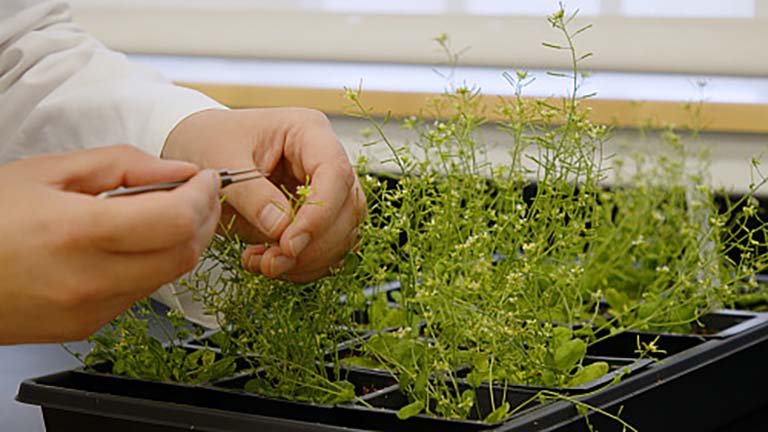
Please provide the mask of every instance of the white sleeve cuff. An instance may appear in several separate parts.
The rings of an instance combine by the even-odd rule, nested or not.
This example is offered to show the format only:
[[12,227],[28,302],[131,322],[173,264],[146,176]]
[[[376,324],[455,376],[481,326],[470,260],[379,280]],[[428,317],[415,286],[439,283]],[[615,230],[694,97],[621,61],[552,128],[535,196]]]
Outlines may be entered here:
[[153,111],[149,117],[149,121],[144,132],[136,137],[134,144],[146,152],[156,156],[160,156],[167,138],[172,131],[182,120],[195,113],[210,109],[229,109],[210,98],[196,91],[182,87],[174,86],[163,89],[166,96],[158,98]]

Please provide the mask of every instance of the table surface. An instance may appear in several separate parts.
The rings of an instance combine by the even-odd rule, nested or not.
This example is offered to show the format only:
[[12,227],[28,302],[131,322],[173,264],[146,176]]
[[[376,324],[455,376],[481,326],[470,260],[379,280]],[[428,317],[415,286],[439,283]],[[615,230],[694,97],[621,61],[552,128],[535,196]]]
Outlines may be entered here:
[[[0,419],[2,423],[0,427],[3,431],[24,432],[40,432],[45,430],[43,425],[41,413],[39,407],[16,402],[15,398],[20,382],[27,378],[31,378],[79,366],[79,362],[62,348],[59,344],[45,344],[43,345],[30,345],[0,346]],[[83,342],[68,344],[79,351],[85,351],[88,345]]]

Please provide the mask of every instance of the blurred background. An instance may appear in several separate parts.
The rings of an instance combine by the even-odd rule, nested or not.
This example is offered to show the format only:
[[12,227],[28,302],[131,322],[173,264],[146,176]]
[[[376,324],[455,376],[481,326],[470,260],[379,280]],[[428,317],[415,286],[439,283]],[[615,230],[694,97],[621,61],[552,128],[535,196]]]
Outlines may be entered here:
[[[390,110],[395,118],[417,114],[427,98],[457,84],[469,85],[489,96],[512,94],[513,89],[501,74],[506,71],[527,70],[537,79],[523,91],[529,97],[563,96],[569,89],[570,81],[546,75],[547,70],[569,70],[571,59],[565,52],[543,47],[542,42],[561,44],[563,39],[544,18],[559,9],[559,1],[483,0],[392,0],[381,2],[345,0],[71,0],[76,21],[104,43],[154,67],[174,81],[197,89],[232,107],[273,106],[307,106],[327,112],[352,157],[360,152],[362,123],[346,116],[350,108],[341,95],[344,88],[362,88],[365,103],[381,116]],[[634,130],[690,126],[694,123],[705,131],[695,145],[711,151],[710,182],[736,192],[744,192],[752,180],[748,165],[752,156],[766,162],[768,118],[768,60],[763,43],[768,37],[768,0],[571,0],[562,3],[568,13],[578,12],[572,29],[593,25],[574,40],[579,54],[594,53],[579,66],[591,75],[581,81],[580,94],[597,93],[587,104],[593,111],[592,120],[617,127],[607,153],[641,152],[654,147],[647,133],[641,142]],[[503,160],[505,136],[489,125],[483,139],[497,150],[491,157]],[[447,55],[433,39],[442,33],[449,37],[452,51],[459,54],[457,68],[446,67]],[[411,138],[395,125],[387,130],[395,138],[406,142]],[[692,119],[691,104],[699,106],[699,118]]]

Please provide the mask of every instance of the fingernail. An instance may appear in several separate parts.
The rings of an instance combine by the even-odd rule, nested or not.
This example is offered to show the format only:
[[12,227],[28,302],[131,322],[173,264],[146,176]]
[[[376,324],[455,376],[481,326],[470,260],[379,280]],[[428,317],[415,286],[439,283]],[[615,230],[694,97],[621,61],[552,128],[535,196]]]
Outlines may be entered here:
[[272,236],[277,228],[280,224],[285,216],[284,212],[274,205],[275,204],[269,203],[261,212],[259,218],[260,227],[264,233],[269,236]]
[[263,244],[258,244],[254,245],[248,245],[242,254],[241,259],[243,268],[246,270],[260,273],[260,264],[263,254],[267,251],[267,246]]
[[270,272],[273,277],[277,277],[285,273],[290,270],[295,266],[296,260],[292,258],[280,255],[274,257],[270,265]]
[[293,237],[288,241],[290,249],[290,252],[293,257],[297,257],[306,247],[309,243],[311,239],[310,235],[307,233],[302,233]]
[[247,266],[246,270],[256,273],[261,273],[260,267],[262,258],[263,258],[263,255],[259,255],[256,254],[252,255],[248,258],[248,268]]
[[209,177],[209,180],[213,186],[216,190],[219,190],[221,186],[221,181],[219,175],[215,170],[210,169],[206,169],[202,172]]

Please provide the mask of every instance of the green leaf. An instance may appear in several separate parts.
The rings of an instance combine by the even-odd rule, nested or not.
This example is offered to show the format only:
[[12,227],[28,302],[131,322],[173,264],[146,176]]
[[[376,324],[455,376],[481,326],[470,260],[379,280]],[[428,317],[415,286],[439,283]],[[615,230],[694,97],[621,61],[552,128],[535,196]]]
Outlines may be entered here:
[[331,404],[334,404],[346,402],[355,398],[355,385],[348,381],[344,380],[342,381],[338,381],[333,384],[340,388],[335,389],[338,393],[330,393],[330,397],[324,402]]
[[542,382],[547,386],[555,386],[557,383],[557,379],[554,373],[550,370],[546,370],[542,372]]
[[340,364],[371,369],[387,369],[384,363],[378,360],[373,357],[364,355],[354,355],[340,359]]
[[200,358],[205,354],[205,350],[197,350],[188,355],[184,359],[183,363],[183,367],[187,369],[191,369],[196,367]]
[[264,390],[268,390],[270,388],[268,383],[264,379],[260,378],[254,378],[247,381],[244,386],[244,390],[251,393],[264,394],[269,394]]
[[567,383],[567,387],[574,387],[579,386],[591,381],[599,378],[609,372],[609,364],[601,361],[590,364],[586,366],[580,371]]
[[415,378],[414,383],[414,394],[418,395],[427,394],[427,386],[429,378],[429,370],[424,369],[424,370],[419,371],[419,375]]
[[227,349],[230,343],[230,336],[225,333],[221,331],[212,334],[209,338],[210,342],[214,345],[219,347],[225,350]]
[[401,291],[397,290],[392,290],[394,291],[390,291],[389,294],[395,302],[400,303],[402,302],[402,295]]
[[572,331],[565,327],[556,327],[553,329],[552,342],[552,348],[556,350],[572,338]]
[[581,337],[590,338],[594,336],[595,334],[594,329],[590,326],[585,326],[579,328],[578,330],[574,331],[574,335]]
[[504,403],[489,414],[483,421],[487,423],[494,423],[498,422],[502,420],[506,417],[508,412],[509,412],[510,406],[508,402],[504,402]]
[[572,339],[559,347],[555,350],[554,359],[556,368],[561,371],[566,372],[572,368],[583,358],[586,353],[586,343],[580,339]]
[[640,304],[637,309],[637,315],[639,320],[644,320],[649,318],[655,314],[659,310],[660,306],[658,299],[651,301],[647,301]]
[[216,353],[212,351],[208,350],[206,350],[203,355],[202,358],[202,362],[203,366],[208,367],[209,367],[215,363],[216,359]]
[[628,304],[630,300],[627,295],[618,291],[614,288],[607,288],[604,292],[605,298],[611,308],[620,311]]
[[467,374],[465,378],[466,381],[471,387],[476,388],[480,386],[485,379],[485,377],[488,375],[478,370],[474,370]]
[[403,407],[397,412],[397,416],[400,420],[404,420],[409,418],[420,413],[424,408],[424,403],[421,401],[415,401]]

